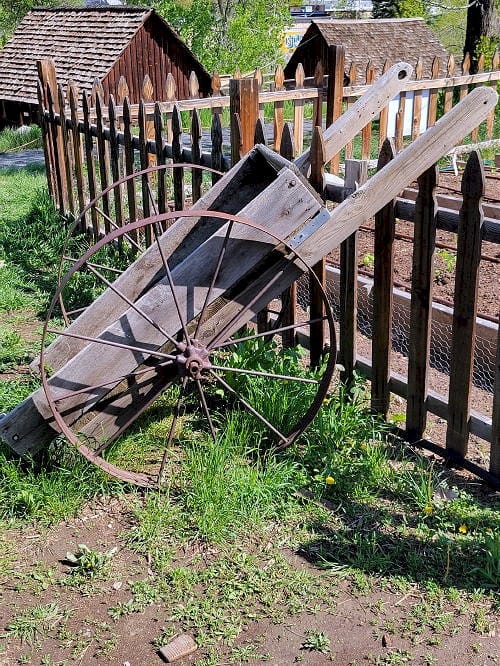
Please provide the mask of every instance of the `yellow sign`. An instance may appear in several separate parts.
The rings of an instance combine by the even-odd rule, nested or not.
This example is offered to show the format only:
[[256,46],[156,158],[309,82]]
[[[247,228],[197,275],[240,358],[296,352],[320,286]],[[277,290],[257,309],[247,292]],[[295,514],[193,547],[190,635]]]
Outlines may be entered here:
[[305,32],[304,29],[291,28],[286,30],[283,36],[282,45],[282,49],[284,53],[290,54],[294,52],[301,40]]

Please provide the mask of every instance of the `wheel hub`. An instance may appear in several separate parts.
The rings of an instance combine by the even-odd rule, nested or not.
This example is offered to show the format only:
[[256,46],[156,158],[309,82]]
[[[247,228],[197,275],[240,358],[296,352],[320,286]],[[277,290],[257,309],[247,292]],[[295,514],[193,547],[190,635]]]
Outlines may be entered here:
[[184,377],[196,380],[202,379],[204,371],[210,369],[212,365],[209,359],[209,354],[207,349],[196,340],[192,340],[190,345],[180,344],[181,353],[177,355],[176,360],[179,374]]

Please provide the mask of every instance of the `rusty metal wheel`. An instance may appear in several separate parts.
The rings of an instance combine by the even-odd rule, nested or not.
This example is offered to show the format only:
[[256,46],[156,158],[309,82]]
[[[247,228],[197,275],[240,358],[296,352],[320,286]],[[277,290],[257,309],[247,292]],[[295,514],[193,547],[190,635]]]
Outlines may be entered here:
[[[213,231],[199,248],[184,258],[181,251],[168,252],[163,228],[170,223],[172,232],[194,213],[187,211],[162,214],[114,229],[86,251],[61,278],[44,326],[40,363],[44,392],[57,430],[94,464],[119,478],[141,486],[154,487],[163,484],[170,474],[169,459],[186,408],[196,406],[207,433],[216,439],[226,416],[235,410],[249,412],[267,445],[282,448],[294,442],[316,415],[330,387],[335,366],[336,346],[334,321],[327,299],[314,272],[293,248],[266,229],[238,216],[210,211],[195,211],[200,225],[211,223]],[[294,323],[274,326],[272,330],[257,332],[254,327],[255,315],[267,303],[278,300],[288,283],[282,282],[290,266],[296,276],[304,272],[319,286],[325,315],[312,321],[306,310],[297,311]],[[155,241],[144,255],[151,278],[145,288],[130,296],[130,284],[134,286],[139,258],[118,278],[105,258],[119,255],[122,238],[142,236],[148,227]],[[135,457],[119,457],[125,432],[145,412],[160,414],[165,428],[154,447]],[[56,326],[59,302],[67,290],[76,291],[90,277],[105,288],[104,294],[73,323]],[[321,370],[307,371],[308,352],[305,347],[299,362],[283,349],[284,338],[306,339],[309,327],[324,321],[328,352]],[[264,399],[255,401],[256,392],[269,388],[289,396],[289,405],[301,404],[300,412],[270,413]],[[73,347],[59,367],[51,367],[53,345]],[[248,356],[249,348],[261,353],[265,344],[274,346],[266,356],[277,368]],[[115,314],[93,318],[93,309],[106,313],[106,302],[113,303]],[[59,336],[51,347],[45,348],[50,336]]]

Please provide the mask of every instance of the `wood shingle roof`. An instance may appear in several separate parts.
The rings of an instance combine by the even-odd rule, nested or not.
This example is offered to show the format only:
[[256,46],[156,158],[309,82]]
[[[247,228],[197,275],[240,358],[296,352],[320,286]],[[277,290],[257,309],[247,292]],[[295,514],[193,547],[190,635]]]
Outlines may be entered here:
[[300,62],[300,51],[307,48],[311,40],[323,38],[327,45],[340,45],[345,47],[347,67],[353,62],[361,73],[369,61],[373,63],[377,76],[381,73],[384,62],[388,60],[392,63],[404,61],[414,66],[418,57],[422,57],[424,77],[430,76],[431,65],[435,56],[439,57],[444,65],[449,55],[422,18],[411,18],[409,19],[380,19],[354,20],[334,19],[316,20],[310,26],[294,54],[293,61]]
[[[101,8],[75,8],[35,9],[29,12],[19,25],[13,36],[0,53],[0,99],[37,104],[36,81],[36,60],[44,58],[53,58],[56,64],[59,81],[64,82],[72,81],[82,89],[90,90],[95,77],[101,79],[107,74],[134,36],[154,10],[121,6]],[[162,21],[169,38],[181,42],[180,38]],[[183,43],[182,48],[189,51]]]

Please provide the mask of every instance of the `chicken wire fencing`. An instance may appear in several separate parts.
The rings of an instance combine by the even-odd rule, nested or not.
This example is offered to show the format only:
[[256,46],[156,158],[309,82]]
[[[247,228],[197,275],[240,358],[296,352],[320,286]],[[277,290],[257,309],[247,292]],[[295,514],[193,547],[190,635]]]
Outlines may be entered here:
[[[488,321],[480,320],[476,329],[474,365],[471,393],[471,408],[491,419],[493,406],[493,396],[495,376],[497,325]],[[448,394],[451,353],[452,327],[453,312],[451,308],[433,303],[429,365],[429,389],[447,398]],[[395,288],[393,299],[391,371],[407,380],[410,328],[410,294]],[[359,275],[358,279],[357,346],[357,353],[371,364],[372,353],[373,289],[373,280]],[[326,291],[336,322],[340,317],[340,271],[330,265],[327,269],[327,280]],[[306,310],[309,305],[309,281],[307,276],[303,276],[297,283],[297,295],[298,305]]]

